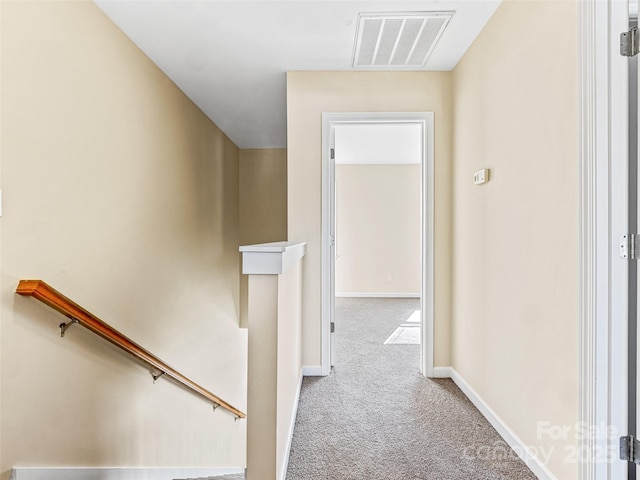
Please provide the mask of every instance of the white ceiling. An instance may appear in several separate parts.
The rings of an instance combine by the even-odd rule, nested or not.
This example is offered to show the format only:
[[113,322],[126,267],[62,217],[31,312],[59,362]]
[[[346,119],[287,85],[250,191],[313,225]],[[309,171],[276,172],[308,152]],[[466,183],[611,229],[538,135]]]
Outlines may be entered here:
[[335,160],[337,164],[420,164],[422,155],[422,126],[418,124],[346,124],[335,126]]
[[418,70],[452,70],[499,5],[501,0],[376,0],[362,1],[340,0],[254,0],[95,0],[96,4],[186,93],[240,148],[271,148],[286,147],[286,72],[297,70],[351,70],[356,26],[359,12],[454,11],[454,15],[424,67]]

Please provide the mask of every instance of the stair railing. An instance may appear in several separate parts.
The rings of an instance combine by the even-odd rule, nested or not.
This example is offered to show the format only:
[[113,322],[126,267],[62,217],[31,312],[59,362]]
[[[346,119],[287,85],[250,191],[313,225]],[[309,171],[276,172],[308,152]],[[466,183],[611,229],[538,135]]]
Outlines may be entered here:
[[246,418],[246,414],[231,405],[174,369],[159,358],[130,339],[111,326],[48,285],[43,280],[21,280],[15,292],[23,296],[33,297],[69,318],[70,321],[59,324],[60,331],[63,338],[68,328],[76,324],[80,325],[150,366],[154,382],[164,375],[186,388],[212,402],[215,411],[219,406],[233,414],[236,420]]

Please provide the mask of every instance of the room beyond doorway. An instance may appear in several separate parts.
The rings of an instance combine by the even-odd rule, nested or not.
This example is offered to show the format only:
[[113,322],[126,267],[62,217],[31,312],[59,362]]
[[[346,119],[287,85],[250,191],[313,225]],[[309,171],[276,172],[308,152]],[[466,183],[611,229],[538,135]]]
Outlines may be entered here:
[[390,297],[421,298],[421,195],[422,143],[421,126],[417,124],[380,123],[376,124],[340,124],[335,127],[335,242],[336,258],[335,263],[336,297]]

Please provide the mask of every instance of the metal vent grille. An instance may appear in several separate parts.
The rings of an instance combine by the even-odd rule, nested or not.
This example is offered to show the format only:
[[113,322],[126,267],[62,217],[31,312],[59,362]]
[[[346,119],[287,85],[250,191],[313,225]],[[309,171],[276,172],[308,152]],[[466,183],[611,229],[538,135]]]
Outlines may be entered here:
[[454,12],[418,12],[416,13],[400,13],[384,14],[363,13],[359,15],[353,61],[353,67],[397,68],[402,67],[420,67],[424,65],[451,18]]

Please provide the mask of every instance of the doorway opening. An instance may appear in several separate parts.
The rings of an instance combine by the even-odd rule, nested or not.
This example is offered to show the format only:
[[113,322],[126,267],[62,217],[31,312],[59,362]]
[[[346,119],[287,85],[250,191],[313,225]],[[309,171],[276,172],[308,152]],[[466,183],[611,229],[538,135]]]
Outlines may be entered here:
[[[420,347],[420,372],[427,376],[433,376],[433,212],[434,204],[433,159],[433,113],[429,112],[406,113],[323,113],[323,192],[322,211],[323,215],[322,256],[322,374],[327,375],[335,362],[335,295],[351,297],[414,297],[419,307],[414,315],[409,316],[387,340],[391,343],[411,342],[417,333]],[[413,239],[417,248],[413,255],[406,251],[411,239],[400,240],[391,246],[393,231],[386,240],[387,250],[402,249],[401,255],[394,255],[395,251],[381,251],[379,243],[358,241],[357,237],[371,232],[376,212],[361,211],[368,200],[357,195],[376,195],[371,192],[348,191],[356,170],[363,174],[363,165],[377,165],[367,173],[380,184],[380,175],[387,176],[390,185],[417,174],[415,189],[415,226],[405,218],[405,231],[416,230],[418,239]],[[337,203],[352,205],[352,211],[346,214],[355,215],[366,225],[357,235],[340,235],[347,219],[341,218]],[[384,200],[371,197],[370,208],[388,210],[380,214],[402,216],[402,212],[390,212],[394,205],[385,205]],[[350,264],[347,274],[343,271],[336,277],[339,263]],[[347,185],[336,186],[337,170]],[[359,149],[349,151],[348,142],[359,143]],[[388,168],[394,163],[403,167],[396,170]],[[408,185],[405,194],[410,194]],[[386,224],[385,229],[394,228]]]

